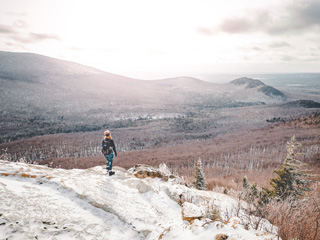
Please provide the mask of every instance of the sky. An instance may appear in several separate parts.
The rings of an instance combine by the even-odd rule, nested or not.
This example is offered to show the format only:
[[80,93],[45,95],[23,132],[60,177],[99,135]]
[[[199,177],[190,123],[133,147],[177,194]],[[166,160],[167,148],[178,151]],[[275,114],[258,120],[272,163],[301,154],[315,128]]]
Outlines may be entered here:
[[109,72],[141,79],[156,79],[179,76],[193,76],[218,74],[320,72],[320,0],[153,0],[36,0],[0,0],[0,51],[23,52],[30,52],[75,62],[94,67]]

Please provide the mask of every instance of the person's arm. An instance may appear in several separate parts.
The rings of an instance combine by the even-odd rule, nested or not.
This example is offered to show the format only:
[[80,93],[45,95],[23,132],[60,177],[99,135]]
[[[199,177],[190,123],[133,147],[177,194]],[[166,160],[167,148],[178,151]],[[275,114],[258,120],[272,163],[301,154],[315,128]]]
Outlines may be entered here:
[[117,157],[117,153],[115,145],[113,139],[112,142],[112,146],[116,157]]

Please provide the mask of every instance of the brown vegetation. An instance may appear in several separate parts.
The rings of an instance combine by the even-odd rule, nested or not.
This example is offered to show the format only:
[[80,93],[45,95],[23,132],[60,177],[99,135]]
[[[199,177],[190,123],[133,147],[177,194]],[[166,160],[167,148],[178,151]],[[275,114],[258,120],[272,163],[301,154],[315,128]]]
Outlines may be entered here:
[[[268,127],[256,130],[238,132],[219,136],[212,139],[192,141],[188,140],[173,142],[174,135],[167,134],[167,136],[156,128],[152,130],[143,138],[141,134],[146,133],[147,129],[141,128],[130,128],[125,131],[118,129],[113,131],[113,136],[115,140],[119,154],[114,160],[114,164],[128,169],[137,164],[145,164],[157,167],[160,163],[166,163],[172,171],[188,179],[193,180],[196,160],[200,157],[203,161],[205,174],[209,189],[223,187],[237,189],[241,188],[241,180],[245,174],[250,181],[256,181],[260,187],[269,185],[269,179],[273,177],[273,170],[280,166],[286,154],[286,143],[294,134],[303,147],[301,151],[304,152],[303,161],[311,166],[314,172],[320,173],[320,162],[319,158],[320,152],[319,114],[314,114],[308,117],[303,117],[282,123],[272,124]],[[104,165],[106,160],[101,153],[101,132],[86,133],[60,134],[33,138],[28,140],[21,140],[9,143],[1,144],[2,148],[8,147],[11,157],[16,155],[15,159],[19,160],[19,156],[29,153],[39,159],[43,156],[51,157],[37,162],[41,164],[65,169],[77,168],[87,168],[99,165]],[[155,142],[161,138],[166,139],[160,144],[147,147],[149,141]],[[125,151],[122,149],[133,149],[137,150]],[[18,149],[18,153],[11,152]]]
[[308,197],[294,205],[288,201],[274,203],[269,210],[268,218],[272,223],[278,227],[279,236],[284,240],[289,239],[312,240],[316,240],[320,239],[320,185],[315,185],[313,191],[309,193]]
[[[146,138],[144,142],[142,136],[136,137],[139,130],[132,128],[125,132],[118,130],[113,132],[114,139],[120,149],[126,146],[130,149],[135,145],[136,150],[118,152],[118,157],[114,159],[114,165],[129,168],[137,164],[144,164],[156,166],[164,162],[173,171],[191,182],[193,180],[196,160],[201,157],[204,167],[204,171],[208,184],[208,188],[228,192],[227,189],[241,190],[242,179],[245,175],[251,183],[255,182],[260,186],[268,186],[270,179],[274,177],[273,170],[280,167],[286,155],[286,143],[294,134],[302,146],[301,150],[304,154],[301,158],[315,174],[320,174],[320,149],[319,114],[313,114],[307,117],[302,117],[279,123],[275,123],[263,128],[249,131],[239,131],[215,137],[211,139],[189,141],[191,140],[178,141],[174,143],[168,138],[165,144],[146,147],[148,141],[155,141],[157,138]],[[55,157],[37,162],[52,167],[69,168],[87,168],[105,164],[105,159],[100,152],[100,132],[86,133],[63,134],[41,137],[36,137],[26,141],[19,140],[10,145],[37,154],[41,154],[45,151],[64,151],[71,155],[68,157]],[[279,227],[279,234],[282,239],[291,239],[297,236],[301,239],[319,239],[319,215],[320,195],[319,186],[309,194],[307,199],[294,207],[287,202],[275,202],[264,214],[273,224]],[[154,129],[151,135],[156,133],[163,138],[158,129]],[[123,137],[128,142],[122,141],[116,141],[119,136]],[[8,148],[11,143],[6,143]],[[139,129],[144,132],[143,127]],[[91,139],[96,139],[96,143]]]

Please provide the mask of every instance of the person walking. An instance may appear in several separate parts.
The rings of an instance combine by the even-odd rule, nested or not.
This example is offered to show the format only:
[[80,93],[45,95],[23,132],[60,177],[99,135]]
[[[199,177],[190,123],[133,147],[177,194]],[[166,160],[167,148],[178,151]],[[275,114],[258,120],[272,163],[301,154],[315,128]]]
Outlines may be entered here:
[[106,130],[104,133],[104,138],[102,142],[102,152],[104,155],[106,159],[106,168],[110,176],[114,174],[116,173],[113,171],[112,170],[113,160],[114,156],[117,157],[117,153],[115,145],[113,140],[111,136],[111,134],[109,130]]

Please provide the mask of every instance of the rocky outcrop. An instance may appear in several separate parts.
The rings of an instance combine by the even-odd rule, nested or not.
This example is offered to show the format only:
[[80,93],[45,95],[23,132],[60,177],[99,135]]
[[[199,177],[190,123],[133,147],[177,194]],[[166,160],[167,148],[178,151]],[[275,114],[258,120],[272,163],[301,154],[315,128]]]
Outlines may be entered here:
[[[65,170],[5,161],[0,160],[0,231],[1,239],[48,239],[53,236],[60,239],[95,239],[100,238],[113,240],[120,239],[159,239],[164,240],[187,239],[225,239],[224,235],[228,235],[227,240],[247,239],[266,240],[278,240],[275,227],[265,220],[248,214],[244,205],[239,210],[239,201],[227,195],[210,191],[202,191],[176,183],[175,179],[165,182],[156,177],[138,178],[121,168],[115,167],[116,174],[111,177],[107,176],[104,166],[99,166],[89,169],[77,169]],[[169,173],[160,167],[158,170],[163,176]],[[34,228],[43,229],[35,235]],[[255,230],[257,221],[259,222],[259,230]],[[176,204],[175,199],[184,203]]]
[[139,165],[136,165],[132,168],[128,170],[129,172],[133,173],[135,177],[140,178],[148,178],[146,177],[155,178],[159,178],[165,181],[167,181],[170,179],[178,178],[172,174],[163,172],[156,168],[147,165],[141,164],[137,164]]
[[215,240],[227,240],[228,239],[228,235],[226,234],[217,234],[215,238]]

